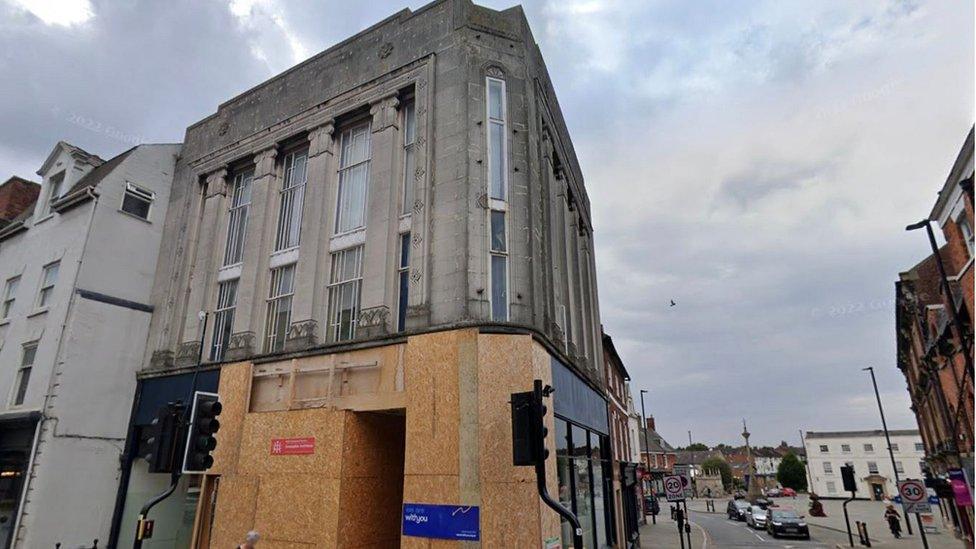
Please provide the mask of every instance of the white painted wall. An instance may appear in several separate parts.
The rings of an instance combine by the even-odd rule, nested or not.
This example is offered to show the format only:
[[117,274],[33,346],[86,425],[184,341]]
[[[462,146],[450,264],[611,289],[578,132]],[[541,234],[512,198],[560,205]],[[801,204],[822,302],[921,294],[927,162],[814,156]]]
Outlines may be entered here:
[[[120,472],[120,463],[135,387],[135,375],[142,363],[150,317],[150,313],[81,297],[76,291],[81,289],[148,305],[172,176],[180,145],[140,145],[97,186],[98,199],[27,225],[29,229],[0,243],[0,285],[13,275],[23,274],[13,314],[0,328],[0,420],[7,409],[25,341],[40,340],[25,403],[20,408],[45,412],[31,480],[15,547],[52,547],[60,541],[64,547],[107,543]],[[148,222],[119,211],[127,180],[157,193]],[[62,263],[51,306],[44,312],[35,311],[34,305],[43,266],[56,258]]]
[[[869,461],[877,465],[879,475],[887,479],[884,488],[890,497],[897,493],[894,481],[894,474],[884,435],[880,432],[876,435],[819,438],[815,433],[807,433],[805,444],[813,485],[813,491],[824,497],[849,497],[848,493],[844,492],[840,469],[846,463],[853,463],[858,484],[857,497],[870,499],[872,495],[871,487],[865,477],[869,476]],[[917,431],[910,435],[899,434],[890,436],[892,444],[898,446],[894,454],[896,463],[900,463],[904,472],[898,472],[900,479],[914,478],[918,479],[923,478],[920,463],[924,458],[924,451],[916,449],[916,444],[923,444],[920,436]],[[829,463],[832,473],[825,472],[825,463]],[[864,447],[865,444],[870,444],[874,450],[868,452]],[[844,444],[851,449],[845,452]],[[821,450],[821,446],[826,446],[826,451]]]

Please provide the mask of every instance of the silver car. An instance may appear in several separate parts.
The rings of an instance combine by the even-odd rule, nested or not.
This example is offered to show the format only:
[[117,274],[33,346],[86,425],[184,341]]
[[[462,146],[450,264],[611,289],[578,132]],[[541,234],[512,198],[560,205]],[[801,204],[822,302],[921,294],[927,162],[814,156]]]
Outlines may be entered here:
[[757,505],[752,505],[746,513],[746,523],[753,528],[758,529],[765,529],[769,511]]

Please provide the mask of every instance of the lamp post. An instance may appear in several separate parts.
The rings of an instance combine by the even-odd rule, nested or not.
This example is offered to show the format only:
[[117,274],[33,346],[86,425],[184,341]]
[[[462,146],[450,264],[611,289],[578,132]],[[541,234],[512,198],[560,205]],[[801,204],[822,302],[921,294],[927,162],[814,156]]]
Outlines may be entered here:
[[[644,436],[644,443],[642,449],[640,444],[637,446],[641,449],[646,468],[646,473],[650,475],[649,444],[647,432],[647,425],[644,398],[644,394],[649,392],[646,390],[642,389],[639,391],[641,400],[642,418],[643,423],[642,427]],[[642,486],[643,484],[643,478],[642,480]]]
[[[900,481],[896,463],[891,445],[889,433],[887,427],[879,392],[873,367],[866,367],[861,370],[870,372],[870,374],[879,409],[879,411],[886,440],[889,455],[893,469],[895,480],[895,491],[898,492],[898,484]],[[917,513],[916,515],[919,529],[925,546],[928,547],[920,517]],[[913,534],[909,518],[905,516],[906,528],[909,535]]]

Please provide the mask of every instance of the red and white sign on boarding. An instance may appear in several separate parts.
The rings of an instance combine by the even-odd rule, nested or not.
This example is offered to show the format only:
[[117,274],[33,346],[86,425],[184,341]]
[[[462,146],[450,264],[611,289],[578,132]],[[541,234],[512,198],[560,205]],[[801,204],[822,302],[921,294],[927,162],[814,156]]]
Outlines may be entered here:
[[271,442],[271,455],[305,455],[314,453],[315,445],[315,437],[302,437],[300,438],[274,438]]

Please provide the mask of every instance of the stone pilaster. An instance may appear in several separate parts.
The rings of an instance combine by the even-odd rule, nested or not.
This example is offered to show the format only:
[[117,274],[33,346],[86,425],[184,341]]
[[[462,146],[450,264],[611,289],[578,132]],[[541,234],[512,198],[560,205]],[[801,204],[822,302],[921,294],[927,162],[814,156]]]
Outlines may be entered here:
[[[371,135],[371,155],[367,202],[366,244],[364,249],[363,280],[361,302],[361,321],[357,337],[370,337],[387,333],[392,329],[390,310],[395,309],[395,271],[398,219],[398,203],[395,192],[399,187],[399,155],[397,99],[396,94],[386,96],[373,103],[370,110],[372,116]],[[387,314],[379,313],[385,309]]]
[[316,344],[319,339],[318,326],[325,324],[319,317],[324,309],[324,297],[327,281],[325,277],[328,269],[322,257],[328,258],[329,250],[328,237],[330,233],[325,223],[332,193],[329,174],[334,170],[333,151],[334,122],[330,121],[309,131],[309,145],[306,172],[307,178],[302,220],[300,252],[296,267],[295,296],[293,302],[292,323],[285,345],[286,350],[299,350]]
[[[430,111],[432,91],[429,85],[433,74],[433,67],[431,63],[424,75],[416,81],[414,98],[415,110],[414,163],[414,173],[404,175],[413,178],[415,198],[409,214],[410,218],[411,242],[408,308],[406,318],[406,327],[409,331],[430,325],[429,287],[430,281],[427,275],[430,265],[429,244],[431,240],[429,218],[431,211],[431,193],[430,189],[433,176],[431,160]],[[392,310],[397,311],[395,302]]]
[[227,353],[227,358],[237,360],[261,351],[266,300],[268,293],[268,258],[273,242],[278,205],[277,168],[277,147],[271,147],[255,154],[255,171],[252,183],[252,197],[245,241],[241,276],[238,288],[238,299],[231,340]]
[[182,340],[184,342],[199,342],[201,326],[199,319],[199,312],[209,310],[212,286],[216,279],[216,255],[223,251],[216,239],[227,193],[227,170],[222,168],[207,175],[203,190],[203,206],[196,241],[196,253],[190,268],[189,291]]

